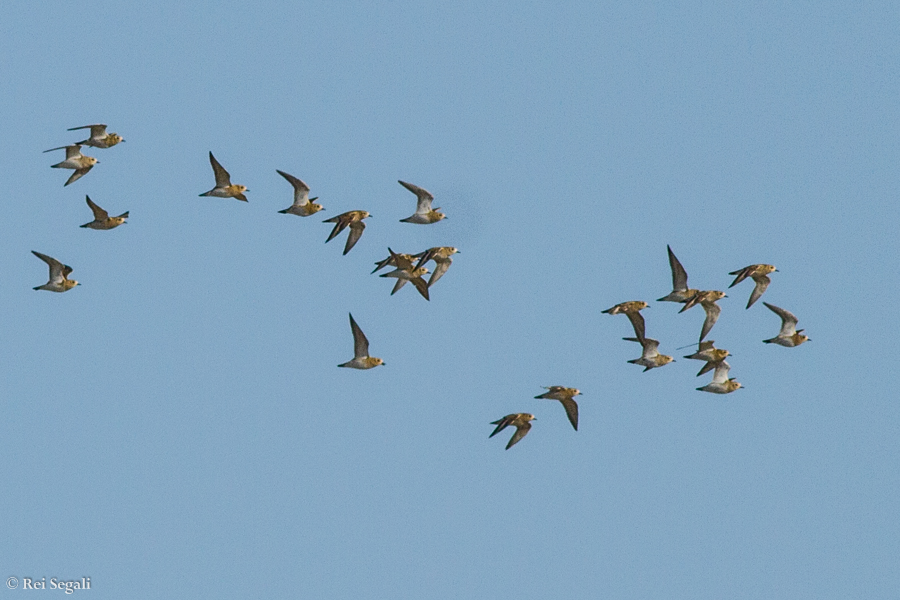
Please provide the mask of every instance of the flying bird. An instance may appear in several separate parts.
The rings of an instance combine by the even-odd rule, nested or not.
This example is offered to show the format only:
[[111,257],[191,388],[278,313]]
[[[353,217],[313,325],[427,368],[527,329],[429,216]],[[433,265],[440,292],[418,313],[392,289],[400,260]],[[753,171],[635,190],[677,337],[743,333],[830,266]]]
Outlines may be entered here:
[[696,376],[700,376],[716,368],[726,357],[731,355],[729,351],[724,349],[718,349],[714,347],[714,341],[708,340],[699,343],[698,351],[691,355],[684,356],[684,358],[689,359],[705,361],[706,363],[697,374]]
[[721,309],[715,302],[722,298],[727,297],[723,291],[712,290],[699,292],[686,302],[684,306],[679,312],[683,312],[698,304],[702,305],[706,313],[706,317],[700,335],[699,341],[702,342],[713,326],[719,317]]
[[533,426],[529,422],[536,419],[534,415],[526,413],[511,414],[491,423],[497,425],[494,431],[490,434],[489,439],[504,429],[509,426],[515,426],[516,430],[506,446],[506,451],[523,438]]
[[787,347],[795,347],[809,340],[809,337],[802,333],[803,329],[797,330],[796,327],[798,320],[791,312],[773,305],[763,302],[764,305],[781,317],[782,322],[781,329],[776,337],[766,340],[762,340],[766,343],[773,343]]
[[294,193],[293,204],[286,209],[277,211],[282,214],[291,214],[303,217],[309,216],[323,209],[322,205],[313,202],[319,198],[317,197],[309,198],[310,189],[307,184],[298,178],[285,172],[276,169],[276,172],[286,179],[294,187]]
[[404,286],[407,281],[411,282],[426,300],[430,300],[429,295],[428,286],[425,282],[422,276],[428,273],[428,269],[422,266],[423,260],[420,260],[418,264],[414,267],[411,260],[401,255],[395,253],[388,247],[393,264],[397,267],[394,271],[380,275],[381,277],[392,278],[396,278],[397,281],[391,293],[393,295]]
[[431,224],[446,218],[445,214],[438,212],[440,208],[436,209],[432,209],[433,195],[428,191],[413,184],[398,180],[398,182],[418,197],[416,212],[408,218],[399,220],[402,222],[420,224]]
[[429,289],[433,285],[446,273],[453,261],[451,256],[459,252],[457,248],[453,247],[433,247],[415,256],[415,258],[421,258],[421,265],[430,260],[435,261],[435,268],[428,282]]
[[702,387],[696,389],[701,391],[719,394],[728,394],[742,387],[740,383],[733,379],[728,379],[728,374],[730,370],[730,365],[723,359],[715,368],[713,377],[710,383]]
[[578,406],[573,397],[582,394],[577,388],[569,388],[561,386],[544,387],[549,391],[534,398],[537,399],[547,399],[556,400],[560,402],[564,408],[569,421],[577,432],[578,426]]
[[326,240],[326,243],[332,239],[349,226],[350,230],[343,253],[344,256],[351,250],[360,238],[366,226],[362,220],[371,216],[367,211],[359,210],[352,210],[322,221],[326,223],[335,223],[334,228]]
[[667,355],[663,355],[658,352],[659,341],[651,338],[633,338],[627,337],[623,340],[637,342],[642,345],[642,356],[637,359],[627,361],[628,363],[641,365],[645,367],[644,372],[654,368],[660,367],[674,361],[674,357]]
[[698,290],[689,288],[687,282],[688,276],[685,270],[670,248],[667,244],[668,257],[672,274],[673,286],[673,291],[666,296],[656,301],[664,301],[685,303],[700,291]]
[[398,267],[395,263],[395,256],[400,257],[414,263],[415,259],[421,258],[421,254],[417,255],[414,255],[402,253],[389,254],[388,258],[375,262],[376,268],[370,273],[373,274],[382,269],[389,266]]
[[82,177],[92,169],[94,165],[100,163],[96,158],[84,155],[80,153],[81,148],[80,144],[66,145],[68,146],[59,147],[44,151],[45,153],[61,149],[66,149],[66,160],[51,166],[53,168],[74,169],[74,172],[65,183],[64,187],[76,181]]
[[733,287],[749,277],[755,281],[755,286],[746,307],[748,310],[761,296],[765,292],[771,281],[767,274],[777,271],[776,267],[768,264],[758,264],[748,266],[740,270],[728,273],[737,276],[729,287]]
[[70,266],[62,264],[61,262],[51,257],[32,250],[33,254],[49,265],[49,279],[47,283],[33,288],[35,290],[43,290],[55,292],[65,292],[80,284],[74,280],[69,280],[68,276],[73,270]]
[[108,148],[125,141],[122,137],[115,133],[106,133],[107,124],[96,124],[70,128],[67,131],[74,131],[84,129],[90,129],[90,137],[87,139],[77,143],[103,149]]
[[647,302],[641,301],[630,301],[621,303],[601,312],[605,314],[609,314],[613,315],[620,314],[625,314],[631,322],[637,338],[643,340],[645,336],[645,321],[639,311],[649,306]]
[[350,325],[354,340],[354,358],[350,361],[337,366],[342,367],[364,370],[373,368],[384,364],[383,359],[369,356],[369,343],[366,337],[350,313]]
[[216,184],[214,188],[207,192],[198,195],[202,197],[210,196],[223,198],[232,197],[245,202],[249,201],[243,193],[249,191],[245,186],[237,184],[231,184],[229,173],[223,168],[210,151],[209,158],[215,177]]
[[94,221],[81,225],[82,228],[89,228],[97,230],[109,230],[125,223],[129,215],[128,211],[116,217],[110,217],[107,211],[96,205],[86,194],[86,202],[91,209],[94,216]]

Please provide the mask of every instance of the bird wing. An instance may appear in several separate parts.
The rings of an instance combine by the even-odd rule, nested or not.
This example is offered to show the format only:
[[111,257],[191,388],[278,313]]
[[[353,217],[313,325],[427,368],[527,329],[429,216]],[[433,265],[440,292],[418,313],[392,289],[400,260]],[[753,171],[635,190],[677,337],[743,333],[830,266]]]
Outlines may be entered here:
[[381,261],[374,263],[376,267],[371,273],[373,274],[385,267],[390,266],[392,263],[393,258],[390,256],[385,259]]
[[755,286],[753,291],[750,297],[746,308],[750,308],[764,293],[771,282],[770,278],[766,275],[760,275],[758,276],[754,276]]
[[673,291],[686,291],[688,288],[688,276],[685,270],[672,251],[671,248],[667,245],[668,256],[672,274],[673,286]]
[[639,340],[643,340],[645,337],[645,321],[642,315],[637,311],[629,311],[625,313],[632,324],[636,335]]
[[514,414],[512,414],[490,423],[498,426],[495,429],[489,436],[489,438],[492,437],[504,429],[511,424],[511,421],[517,416]]
[[65,146],[66,152],[66,160],[69,160],[71,158],[75,158],[81,156],[81,145],[77,144]]
[[47,255],[32,250],[33,254],[45,262],[49,267],[49,282],[60,284],[65,278],[65,276],[72,272],[71,267],[64,265],[59,261]]
[[433,247],[412,256],[419,259],[417,266],[420,266],[426,262],[430,260],[434,260],[434,257],[439,248],[437,247]]
[[526,421],[526,422],[516,425],[516,431],[511,438],[508,443],[505,449],[507,450],[517,443],[528,433],[532,426],[531,423]]
[[658,351],[659,341],[654,339],[648,338],[644,338],[640,340],[643,349],[642,354],[642,358],[652,358],[659,355]]
[[429,280],[428,285],[429,287],[435,284],[447,271],[452,263],[452,260],[448,258],[447,261],[437,262],[434,270]]
[[209,153],[209,159],[215,175],[216,187],[226,187],[231,185],[229,174],[214,157],[211,151]]
[[747,278],[750,274],[756,265],[752,265],[733,272],[730,272],[729,275],[736,275],[735,280],[729,286],[729,288],[734,286],[738,284]]
[[350,323],[352,332],[354,339],[354,358],[366,358],[369,354],[369,343],[365,335],[355,321],[350,313]]
[[92,124],[94,125],[89,125],[71,128],[68,129],[68,131],[74,131],[84,129],[90,129],[92,138],[100,137],[104,137],[106,133],[107,124]]
[[764,302],[763,304],[782,318],[782,324],[781,329],[778,335],[780,337],[792,336],[796,331],[796,326],[799,320],[791,312],[776,306]]
[[354,246],[360,238],[366,226],[363,221],[359,220],[352,223],[349,226],[350,231],[344,248],[343,255],[346,255]]
[[716,368],[720,363],[717,361],[707,361],[697,374],[696,376],[700,376]]
[[398,291],[405,285],[408,280],[400,278],[398,278],[391,292],[391,295],[393,295]]
[[685,302],[683,308],[679,312],[679,314],[688,310],[697,304],[702,300],[704,292],[697,291],[697,293]]
[[406,271],[410,271],[413,267],[412,262],[405,256],[396,253],[389,247],[388,249],[393,263],[398,269]]
[[716,304],[712,302],[701,303],[706,312],[706,317],[704,321],[700,337],[700,342],[704,339],[718,319],[721,311],[721,308]]
[[429,296],[428,285],[421,276],[409,279],[419,292],[426,300],[430,300]]
[[428,214],[431,210],[432,206],[432,202],[434,198],[432,194],[426,190],[413,184],[398,180],[399,183],[418,197],[416,214]]
[[105,221],[109,216],[108,212],[101,208],[97,205],[86,195],[86,201],[88,205],[91,209],[93,213],[94,217],[96,221]]
[[717,383],[721,384],[728,381],[728,375],[730,370],[730,366],[727,361],[723,360],[715,366],[714,374],[712,379],[712,383]]
[[308,204],[309,200],[310,187],[298,178],[282,171],[276,169],[276,172],[285,178],[294,188],[294,205],[301,206]]
[[66,182],[64,185],[64,187],[76,181],[82,177],[90,171],[94,167],[91,164],[90,166],[78,169],[76,169]]
[[571,398],[565,398],[560,401],[565,409],[568,418],[574,429],[577,431],[578,427],[578,404]]
[[348,213],[343,213],[343,214],[324,220],[323,223],[336,223],[333,229],[326,240],[326,243],[335,237],[341,232],[350,224],[351,220]]

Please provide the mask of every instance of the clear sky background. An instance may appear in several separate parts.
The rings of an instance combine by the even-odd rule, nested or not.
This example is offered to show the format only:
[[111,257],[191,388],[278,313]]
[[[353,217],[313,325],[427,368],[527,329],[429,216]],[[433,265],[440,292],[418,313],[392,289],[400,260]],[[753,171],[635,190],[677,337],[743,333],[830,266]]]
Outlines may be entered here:
[[[7,3],[0,25],[5,223],[0,249],[3,362],[0,405],[0,577],[91,578],[90,598],[691,599],[886,599],[900,596],[900,413],[892,352],[897,337],[900,99],[900,12],[894,2],[416,3],[164,2]],[[813,341],[794,350],[760,343],[778,332],[780,321],[760,303],[745,311],[752,281],[730,289],[710,338],[733,353],[731,374],[747,387],[725,397],[697,392],[699,362],[682,359],[698,336],[704,312],[652,301],[671,291],[667,243],[685,265],[693,288],[726,289],[732,271],[759,262],[778,266],[764,300],[794,312]],[[389,246],[401,253],[450,244],[461,251],[427,303],[409,286],[391,298],[392,282],[369,274]],[[98,122],[127,139],[113,149],[84,149],[102,162],[65,189],[68,171],[50,169],[64,154],[41,151],[83,139],[66,128]],[[646,373],[625,361],[640,356],[627,319],[599,311],[636,298],[650,301],[646,331],[678,362]],[[346,257],[322,220],[353,208],[372,212],[364,236]],[[308,219],[276,214],[291,203],[291,189],[275,168],[305,179],[327,210]],[[398,178],[426,187],[449,218],[430,227],[399,223],[416,205]],[[353,356],[347,313],[352,312],[386,366],[363,372],[336,368]],[[62,295],[31,290],[48,278],[33,249],[70,264],[82,286]],[[249,203],[197,196],[213,187],[209,150],[248,191]],[[573,431],[558,403],[532,399],[552,384],[582,389],[580,431]],[[488,440],[492,421],[515,411],[538,416],[527,438],[504,452],[509,431]],[[110,232],[78,228],[92,218],[84,194],[115,215],[130,210],[130,223]],[[3,587],[0,596],[32,597]]]

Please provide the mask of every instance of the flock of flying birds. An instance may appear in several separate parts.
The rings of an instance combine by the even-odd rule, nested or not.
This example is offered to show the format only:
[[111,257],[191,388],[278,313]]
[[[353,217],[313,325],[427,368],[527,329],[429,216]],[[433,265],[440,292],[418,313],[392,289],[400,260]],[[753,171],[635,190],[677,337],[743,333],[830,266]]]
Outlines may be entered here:
[[[698,351],[684,358],[705,361],[697,377],[713,370],[712,381],[697,390],[727,395],[743,386],[729,376],[728,350],[715,348],[714,341],[704,341],[722,312],[716,302],[727,295],[723,291],[688,288],[687,272],[667,245],[673,284],[673,291],[657,301],[682,303],[681,313],[699,304],[706,314],[699,338]],[[389,256],[377,262],[373,273],[390,266],[395,269],[380,276],[397,279],[390,295],[395,294],[409,281],[426,300],[430,300],[429,289],[447,272],[458,249],[454,247],[433,247],[416,254],[396,253],[388,247]],[[66,150],[66,160],[51,166],[74,171],[63,186],[68,186],[88,173],[99,161],[80,152],[83,145],[105,149],[126,141],[116,133],[107,133],[105,123],[72,128],[68,131],[90,129],[90,137],[79,142],[45,151]],[[642,357],[627,362],[644,366],[644,372],[674,362],[674,357],[658,353],[659,341],[645,336],[646,324],[640,311],[650,305],[643,301],[627,301],[601,312],[612,315],[625,314],[631,322],[635,336],[622,339],[642,344]],[[335,224],[325,243],[349,228],[343,254],[347,254],[362,236],[369,213],[363,210],[350,210],[322,222]],[[446,218],[445,214],[432,207],[433,195],[423,188],[403,181],[398,182],[417,197],[416,212],[400,222],[418,224],[434,224]],[[294,188],[292,205],[278,213],[307,217],[324,209],[309,196],[310,189],[301,179],[276,169]],[[349,317],[354,343],[354,358],[338,367],[366,370],[386,364],[381,358],[370,356],[368,339],[350,313]],[[789,311],[764,302],[762,303],[781,318],[781,329],[775,337],[762,341],[794,348],[810,339],[795,327],[799,320]],[[231,198],[246,202],[247,186],[231,183],[230,175],[210,152],[209,157],[215,180],[215,187],[199,196]],[[754,264],[729,274],[736,276],[729,288],[749,278],[756,282],[746,308],[750,308],[763,294],[771,282],[769,274],[778,271],[772,264]],[[49,265],[49,281],[34,290],[65,292],[80,284],[68,278],[73,269],[48,255],[31,251]],[[549,386],[546,392],[534,398],[560,401],[574,430],[578,430],[578,406],[574,398],[582,393],[578,389],[561,386]],[[489,438],[511,426],[517,429],[507,444],[506,450],[520,441],[530,430],[535,416],[529,413],[512,413],[490,424],[497,425]],[[113,217],[86,196],[95,220],[80,226],[97,230],[110,230],[126,222],[129,212]],[[430,261],[435,262],[434,270],[426,283],[424,277],[429,271],[424,265]]]
[[[725,291],[689,289],[687,273],[669,246],[667,246],[673,284],[672,292],[656,301],[681,303],[685,306],[678,312],[683,312],[699,304],[704,308],[706,315],[699,338],[698,351],[684,358],[705,361],[697,376],[713,371],[712,381],[696,390],[719,394],[728,394],[742,387],[738,381],[728,377],[731,367],[725,359],[730,355],[729,350],[714,348],[714,341],[705,339],[719,318],[721,308],[715,303],[726,296]],[[630,320],[635,336],[622,338],[627,341],[638,342],[642,347],[642,357],[627,361],[644,367],[644,372],[674,362],[674,357],[658,353],[660,341],[646,337],[646,323],[640,311],[650,305],[644,301],[626,301],[601,312],[610,315],[623,314]],[[781,318],[781,329],[775,337],[762,341],[788,347],[796,347],[809,340],[802,330],[796,330],[798,319],[791,312],[763,301],[763,304]],[[772,264],[754,264],[728,274],[736,276],[729,288],[734,286],[749,278],[756,282],[746,308],[750,308],[763,295],[771,281],[768,274],[778,271]],[[582,394],[578,389],[552,385],[547,392],[534,398],[556,400],[561,403],[572,426],[577,432],[578,424],[578,406],[573,397]],[[522,439],[530,429],[535,416],[529,413],[514,413],[492,423],[497,425],[491,437],[509,426],[514,426],[516,431],[506,446],[507,450]]]

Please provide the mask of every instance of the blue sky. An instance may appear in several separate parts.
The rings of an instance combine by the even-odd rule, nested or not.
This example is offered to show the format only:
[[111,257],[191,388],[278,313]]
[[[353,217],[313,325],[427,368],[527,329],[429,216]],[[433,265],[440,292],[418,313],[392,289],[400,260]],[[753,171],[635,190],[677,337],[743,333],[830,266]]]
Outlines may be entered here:
[[[6,515],[0,561],[2,577],[92,578],[91,598],[816,598],[896,598],[898,589],[900,411],[888,361],[873,361],[896,341],[898,327],[888,309],[898,290],[898,10],[890,3],[411,3],[21,3],[5,7],[0,39],[7,228],[0,240],[4,345],[0,431],[0,514]],[[670,292],[669,243],[697,288],[726,289],[733,269],[770,262],[780,269],[763,299],[794,312],[813,341],[794,350],[762,344],[780,325],[761,302],[745,311],[751,282],[732,288],[710,338],[733,353],[731,374],[747,388],[723,397],[694,391],[709,380],[678,348],[696,340],[704,313],[652,301]],[[368,273],[388,249],[413,253],[440,244],[461,250],[427,303],[409,286],[391,298],[391,283]],[[82,139],[68,127],[104,122],[127,141],[108,150],[85,149],[102,163],[69,187],[51,148]],[[651,301],[646,330],[677,363],[645,373],[625,361],[640,356],[626,319],[599,311],[636,298]],[[373,213],[361,241],[346,257],[322,220],[353,208]],[[352,312],[386,366],[360,373],[335,367],[353,356],[347,313]],[[415,205],[398,178],[430,189],[449,219],[431,226],[402,224]],[[326,211],[306,219],[276,214],[291,203],[291,190],[275,168],[306,180]],[[69,263],[82,286],[63,295],[31,290],[46,281],[47,270],[30,249]],[[489,440],[490,422],[512,412],[533,412],[538,418],[527,438],[505,453],[506,433]],[[197,196],[213,187],[208,151],[248,190],[248,203]],[[580,430],[574,433],[558,403],[532,399],[550,384],[580,387]],[[130,210],[129,224],[107,233],[78,228],[91,218],[84,194],[115,215]]]

